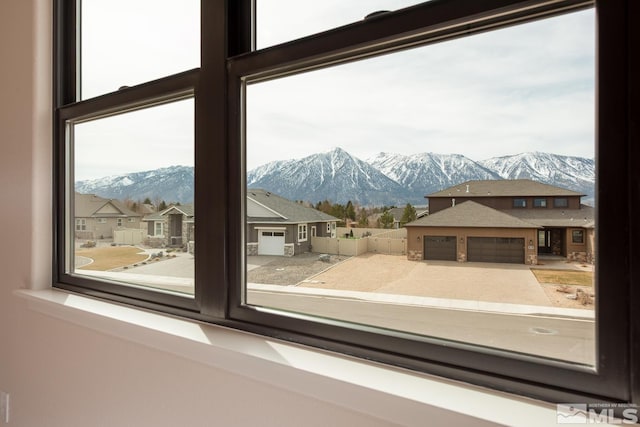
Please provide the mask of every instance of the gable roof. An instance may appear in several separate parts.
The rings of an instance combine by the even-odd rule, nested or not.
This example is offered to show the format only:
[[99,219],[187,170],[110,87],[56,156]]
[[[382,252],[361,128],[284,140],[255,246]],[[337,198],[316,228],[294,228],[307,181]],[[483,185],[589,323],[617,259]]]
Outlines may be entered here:
[[534,223],[522,220],[513,216],[473,201],[466,201],[457,205],[418,219],[405,225],[405,227],[418,226],[445,227],[468,227],[491,228],[542,228]]
[[145,221],[162,221],[166,219],[167,215],[172,214],[181,214],[191,220],[194,216],[194,204],[186,204],[184,205],[172,205],[160,212],[155,212],[151,214],[147,215],[142,219]]
[[302,223],[339,221],[339,219],[318,210],[304,206],[298,203],[294,202],[262,189],[247,189],[247,204],[253,203],[257,206],[262,207],[264,212],[270,211],[270,215],[262,217],[254,216],[248,216],[247,222],[252,223],[263,222],[289,224]]
[[76,192],[74,200],[74,216],[80,218],[102,218],[111,217],[115,218],[122,217],[140,217],[141,215],[130,210],[120,201],[113,199],[106,199],[93,194],[84,194]]
[[437,197],[505,197],[566,196],[584,196],[586,195],[574,191],[526,179],[508,180],[472,180],[446,188],[440,191],[427,195],[428,198]]

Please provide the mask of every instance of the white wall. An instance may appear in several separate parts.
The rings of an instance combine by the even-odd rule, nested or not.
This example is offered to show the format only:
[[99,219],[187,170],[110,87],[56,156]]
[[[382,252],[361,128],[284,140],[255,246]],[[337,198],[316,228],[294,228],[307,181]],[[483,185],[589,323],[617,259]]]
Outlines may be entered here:
[[[2,240],[0,247],[0,389],[11,394],[11,426],[33,427],[116,426],[202,426],[206,425],[353,426],[389,425],[379,418],[367,414],[365,401],[357,410],[298,392],[286,385],[289,379],[285,369],[280,376],[281,385],[261,382],[166,352],[30,310],[25,299],[15,295],[18,288],[47,288],[50,282],[51,166],[50,55],[50,0],[3,0],[0,4],[0,167]],[[434,414],[427,407],[415,417],[415,425],[423,425]],[[443,415],[439,409],[439,419],[460,426],[460,414]],[[236,372],[242,371],[242,362],[237,362]],[[384,402],[370,402],[372,408]]]

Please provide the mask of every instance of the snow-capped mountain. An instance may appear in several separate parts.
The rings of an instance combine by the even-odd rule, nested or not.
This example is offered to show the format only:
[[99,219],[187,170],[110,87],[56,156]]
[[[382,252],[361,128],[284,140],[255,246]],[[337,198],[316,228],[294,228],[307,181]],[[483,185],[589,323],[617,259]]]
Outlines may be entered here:
[[157,198],[169,202],[192,203],[194,195],[194,167],[182,166],[172,166],[164,168],[96,179],[76,182],[75,190],[80,193],[95,194],[101,197],[118,199],[123,200],[127,198],[134,200],[143,200],[148,197],[152,201]]
[[582,201],[588,203],[594,201],[595,165],[594,159],[537,152],[531,152],[493,158],[477,162],[481,165],[496,172],[502,179],[528,179],[584,193],[588,195]]
[[325,199],[344,204],[349,200],[353,202],[368,205],[377,205],[406,203],[412,196],[412,192],[367,163],[354,157],[339,147],[328,152],[315,154],[301,159],[273,162],[257,168],[247,173],[247,187],[252,188],[263,188],[292,200],[300,200],[317,202]]
[[[425,153],[413,155],[381,153],[366,161],[356,158],[339,147],[328,152],[314,154],[301,159],[274,161],[247,172],[248,188],[262,188],[291,200],[301,200],[314,203],[325,200],[344,204],[348,201],[371,206],[415,204],[424,204],[426,195],[469,180],[499,179],[529,179],[584,193],[583,203],[594,203],[595,163],[593,159],[534,152],[474,161],[462,155]],[[170,202],[188,203],[193,201],[193,167],[174,166],[166,168],[109,177],[76,183],[76,192],[91,193],[107,198],[142,200],[147,197],[153,200],[157,198]]]
[[464,182],[468,180],[478,180],[501,179],[497,173],[462,155],[456,154],[446,154],[424,153],[413,155],[405,155],[389,153],[380,153],[367,161],[390,178],[394,180],[413,193],[423,196],[437,191],[460,182]]

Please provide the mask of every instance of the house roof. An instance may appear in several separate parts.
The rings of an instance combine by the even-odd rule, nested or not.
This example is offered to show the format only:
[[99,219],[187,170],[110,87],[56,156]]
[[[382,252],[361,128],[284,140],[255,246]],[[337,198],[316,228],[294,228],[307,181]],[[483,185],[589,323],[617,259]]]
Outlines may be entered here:
[[106,218],[110,217],[114,218],[123,217],[140,217],[141,215],[128,209],[122,202],[114,199],[106,199],[93,194],[87,194],[75,193],[74,206],[74,215],[78,218]]
[[548,227],[572,227],[595,228],[595,209],[587,205],[581,205],[580,209],[512,209],[504,212],[525,221]]
[[[318,210],[304,206],[298,203],[294,202],[262,189],[247,189],[248,217],[246,222],[253,223],[272,223],[289,224],[315,222],[320,222],[339,221],[339,219]],[[252,216],[252,210],[255,215],[261,214],[258,216]]]
[[181,214],[189,218],[194,218],[194,205],[190,204],[186,204],[184,205],[172,205],[160,212],[156,212],[145,216],[143,219],[145,221],[161,221],[165,219],[167,215],[172,214]]
[[508,197],[563,196],[585,196],[585,194],[546,184],[526,179],[508,180],[472,180],[446,188],[440,191],[427,195],[428,198],[443,197]]
[[523,220],[503,212],[483,205],[473,201],[467,201],[457,205],[418,219],[405,225],[406,227],[417,226],[444,227],[476,227],[483,228],[487,227],[494,228],[540,228],[540,226],[532,222]]

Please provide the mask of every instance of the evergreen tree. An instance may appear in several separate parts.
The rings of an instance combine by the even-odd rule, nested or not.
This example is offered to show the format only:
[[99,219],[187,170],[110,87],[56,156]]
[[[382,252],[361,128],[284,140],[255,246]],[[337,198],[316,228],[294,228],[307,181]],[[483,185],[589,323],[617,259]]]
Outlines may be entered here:
[[345,219],[350,219],[353,221],[357,220],[356,219],[356,214],[355,209],[353,203],[349,200],[346,206],[345,211]]
[[417,218],[417,214],[415,208],[409,203],[407,203],[403,212],[403,213],[402,217],[400,221],[400,225],[403,226],[407,223],[413,221]]
[[381,216],[378,220],[378,223],[380,227],[385,229],[389,229],[393,227],[394,220],[393,216],[389,210],[386,210]]

